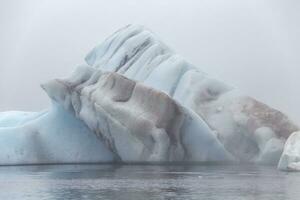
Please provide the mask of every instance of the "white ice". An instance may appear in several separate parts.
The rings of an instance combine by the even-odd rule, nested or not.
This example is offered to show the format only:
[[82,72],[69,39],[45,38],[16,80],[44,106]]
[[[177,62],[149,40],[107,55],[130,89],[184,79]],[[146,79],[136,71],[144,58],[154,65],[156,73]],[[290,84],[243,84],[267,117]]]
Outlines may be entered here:
[[294,132],[287,140],[285,144],[283,153],[278,164],[278,168],[281,170],[290,171],[300,171],[300,132]]

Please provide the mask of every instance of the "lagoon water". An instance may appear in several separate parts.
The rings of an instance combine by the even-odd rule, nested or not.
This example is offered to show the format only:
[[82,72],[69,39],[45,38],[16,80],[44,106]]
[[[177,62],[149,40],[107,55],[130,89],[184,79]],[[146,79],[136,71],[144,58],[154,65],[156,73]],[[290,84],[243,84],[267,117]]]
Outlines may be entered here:
[[125,200],[182,199],[186,200],[193,199],[197,200],[202,199],[208,200],[213,199],[227,200],[242,199],[250,200],[261,199],[272,199],[276,200],[287,199],[300,199],[300,173],[290,173],[278,171],[275,167],[246,165],[241,166],[223,165],[192,165],[186,166],[178,165],[176,166],[140,165],[42,165],[40,166],[14,166],[0,167],[0,199],[10,200],[17,199],[25,200],[60,199],[84,199],[93,200],[95,199],[116,200],[120,199]]

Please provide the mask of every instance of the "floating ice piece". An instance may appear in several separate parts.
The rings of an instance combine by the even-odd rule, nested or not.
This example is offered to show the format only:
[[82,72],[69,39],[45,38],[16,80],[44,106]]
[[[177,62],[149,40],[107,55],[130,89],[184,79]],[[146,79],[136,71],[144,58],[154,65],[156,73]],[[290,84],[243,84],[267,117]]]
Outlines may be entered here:
[[300,171],[300,132],[294,132],[294,133],[290,135],[285,144],[283,153],[282,154],[280,160],[278,164],[278,168],[281,170],[290,171]]

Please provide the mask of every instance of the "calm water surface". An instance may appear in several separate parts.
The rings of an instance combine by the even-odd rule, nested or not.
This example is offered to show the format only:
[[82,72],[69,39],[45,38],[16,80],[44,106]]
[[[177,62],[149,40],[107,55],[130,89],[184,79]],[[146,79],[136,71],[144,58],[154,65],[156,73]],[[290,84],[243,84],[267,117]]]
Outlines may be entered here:
[[222,166],[211,165],[201,166],[162,166],[130,165],[117,166],[107,165],[46,165],[38,166],[0,167],[0,198],[5,200],[18,199],[24,200],[29,199],[39,200],[46,199],[87,199],[92,200],[96,199],[115,200],[122,199],[126,200],[169,199],[183,199],[187,200],[192,199],[203,199],[207,200],[214,199],[226,200],[243,199],[272,199],[276,200],[287,199],[300,200],[300,173],[291,173],[281,172],[272,167],[260,166],[232,166],[228,165]]

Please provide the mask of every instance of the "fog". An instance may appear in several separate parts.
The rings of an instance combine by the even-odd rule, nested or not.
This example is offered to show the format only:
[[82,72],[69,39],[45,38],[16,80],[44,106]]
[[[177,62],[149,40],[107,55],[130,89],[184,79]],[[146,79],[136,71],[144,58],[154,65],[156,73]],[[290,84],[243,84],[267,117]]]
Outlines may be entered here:
[[39,85],[49,79],[67,75],[78,65],[84,63],[84,57],[95,45],[100,43],[116,30],[128,24],[143,24],[154,32],[167,44],[190,62],[200,67],[203,71],[236,87],[248,94],[284,112],[297,122],[300,123],[300,108],[298,104],[300,100],[300,80],[299,76],[300,68],[300,2],[296,0],[281,1],[277,0],[264,1],[260,0],[243,1],[235,0],[186,0],[182,1],[168,0],[119,0],[102,1],[82,0],[53,0],[49,1],[37,0],[1,0],[0,6],[0,111],[13,110],[37,110],[48,108],[50,101]]

